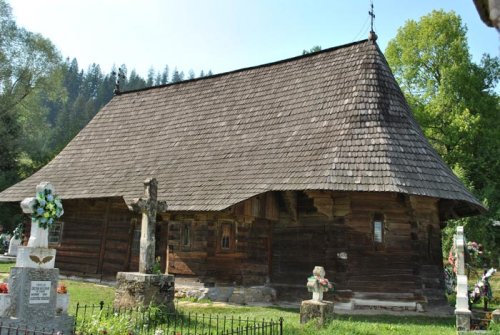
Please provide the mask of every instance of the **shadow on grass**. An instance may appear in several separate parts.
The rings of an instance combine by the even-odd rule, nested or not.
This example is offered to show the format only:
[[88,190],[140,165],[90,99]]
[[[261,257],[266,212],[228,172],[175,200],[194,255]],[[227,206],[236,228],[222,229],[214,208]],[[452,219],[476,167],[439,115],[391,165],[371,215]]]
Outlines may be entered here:
[[436,317],[416,316],[382,315],[340,315],[336,314],[332,320],[353,321],[363,323],[382,323],[403,325],[416,325],[420,326],[427,325],[444,326],[446,327],[455,325],[455,317]]

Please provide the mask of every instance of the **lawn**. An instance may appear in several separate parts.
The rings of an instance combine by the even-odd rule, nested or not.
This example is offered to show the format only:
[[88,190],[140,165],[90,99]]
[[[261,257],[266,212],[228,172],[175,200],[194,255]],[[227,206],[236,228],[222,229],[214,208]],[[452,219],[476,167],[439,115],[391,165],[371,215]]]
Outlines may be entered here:
[[[216,303],[195,303],[187,301],[178,301],[177,309],[186,313],[217,314],[221,316],[241,318],[275,320],[284,319],[284,335],[320,335],[333,334],[340,335],[345,334],[354,335],[358,334],[369,335],[401,334],[410,335],[434,335],[456,334],[454,318],[437,318],[414,316],[391,316],[373,315],[365,316],[355,315],[351,316],[339,315],[328,321],[326,327],[318,329],[315,324],[300,325],[298,309],[275,307],[255,307],[228,305]],[[70,294],[70,302],[69,313],[74,314],[77,302],[81,305],[97,304],[102,300],[107,305],[111,305],[114,297],[114,288],[98,284],[68,280],[63,280]],[[496,275],[491,279],[498,296],[500,288],[500,276]],[[0,276],[6,277],[11,265],[0,264]],[[498,306],[498,297],[494,304]]]
[[278,320],[281,316],[284,320],[284,334],[289,335],[328,335],[333,334],[340,335],[347,334],[354,335],[358,334],[369,335],[401,334],[410,335],[436,335],[457,334],[454,327],[455,323],[455,318],[435,318],[412,316],[386,316],[380,315],[362,316],[358,315],[354,316],[337,315],[331,320],[327,324],[325,328],[318,329],[313,322],[304,326],[299,324],[299,310],[276,307],[254,307],[234,306],[230,305],[226,306],[219,306],[216,304],[202,304],[179,302],[178,309],[186,312],[206,314],[218,314],[226,316],[235,316],[243,319],[250,318],[272,320]]

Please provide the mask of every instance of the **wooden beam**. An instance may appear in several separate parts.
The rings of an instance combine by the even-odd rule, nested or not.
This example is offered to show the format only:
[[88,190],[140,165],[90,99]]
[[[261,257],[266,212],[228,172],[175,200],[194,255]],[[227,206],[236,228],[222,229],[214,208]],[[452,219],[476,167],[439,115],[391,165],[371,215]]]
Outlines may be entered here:
[[132,248],[134,237],[135,228],[137,223],[137,218],[133,217],[131,219],[128,235],[128,240],[127,251],[123,268],[125,272],[130,270],[130,263],[132,251]]
[[101,242],[100,247],[99,260],[98,264],[97,271],[98,274],[102,274],[103,262],[105,254],[106,241],[108,228],[109,218],[109,213],[111,205],[111,199],[107,199],[106,209],[104,217],[104,220],[101,231]]
[[297,205],[298,199],[297,192],[295,191],[285,191],[283,192],[282,193],[283,199],[285,203],[286,208],[289,214],[292,221],[296,223],[298,220]]

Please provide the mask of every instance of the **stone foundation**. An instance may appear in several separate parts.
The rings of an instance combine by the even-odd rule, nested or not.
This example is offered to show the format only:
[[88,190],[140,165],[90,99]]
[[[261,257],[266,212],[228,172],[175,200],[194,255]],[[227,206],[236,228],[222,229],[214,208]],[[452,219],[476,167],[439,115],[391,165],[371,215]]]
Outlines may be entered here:
[[329,317],[333,317],[334,313],[334,303],[329,301],[322,301],[320,302],[312,300],[307,300],[302,302],[300,310],[300,323],[303,324],[308,322],[311,320],[316,320],[319,326],[323,326]]
[[170,275],[134,273],[130,272],[119,272],[117,275],[117,283],[114,304],[115,307],[126,308],[141,306],[147,306],[151,304],[166,306],[168,310],[172,311],[175,309],[174,304],[174,276]]
[[211,301],[222,302],[226,302],[244,305],[247,304],[272,303],[276,301],[276,290],[270,287],[266,286],[240,287],[225,286],[205,287],[200,285],[198,286],[176,286],[175,295],[178,298],[191,298],[199,301],[200,300],[207,299]]
[[471,317],[471,313],[469,310],[461,311],[457,310],[455,311],[456,319],[456,328],[458,332],[469,331],[470,329]]

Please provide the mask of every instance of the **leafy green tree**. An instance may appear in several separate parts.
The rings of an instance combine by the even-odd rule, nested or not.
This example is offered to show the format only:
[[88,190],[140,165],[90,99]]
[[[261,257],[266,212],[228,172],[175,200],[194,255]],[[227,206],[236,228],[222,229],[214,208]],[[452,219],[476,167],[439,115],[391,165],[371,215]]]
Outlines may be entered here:
[[[60,63],[60,57],[57,51],[50,41],[37,34],[32,33],[17,26],[13,18],[11,8],[5,0],[0,0],[0,191],[16,182],[20,176],[20,169],[24,163],[23,157],[27,156],[25,149],[28,144],[26,134],[30,134],[33,138],[37,130],[47,129],[48,125],[45,121],[47,109],[40,108],[36,101],[50,97],[51,92],[57,92],[57,82],[53,81],[53,75],[57,70]],[[0,204],[0,222],[6,230],[16,224],[12,219],[16,209],[10,205]],[[30,123],[35,124],[38,128],[28,130]],[[47,92],[44,97],[34,97],[44,91]],[[47,137],[40,138],[45,144]],[[35,141],[36,145],[44,146]]]
[[500,64],[498,58],[485,55],[479,65],[473,62],[469,53],[466,35],[467,30],[460,17],[453,12],[445,12],[441,10],[432,12],[418,21],[410,20],[399,30],[395,38],[390,41],[385,52],[386,57],[415,115],[427,137],[446,162],[462,180],[490,210],[487,214],[451,222],[444,231],[444,245],[448,247],[453,229],[458,223],[465,224],[467,237],[484,243],[487,251],[500,252],[500,242],[491,238],[490,230],[491,220],[500,216],[500,161],[500,135],[499,98],[494,89],[500,78]]
[[322,47],[318,45],[314,46],[312,48],[308,50],[304,49],[302,53],[302,55],[304,55],[320,51],[322,50]]

